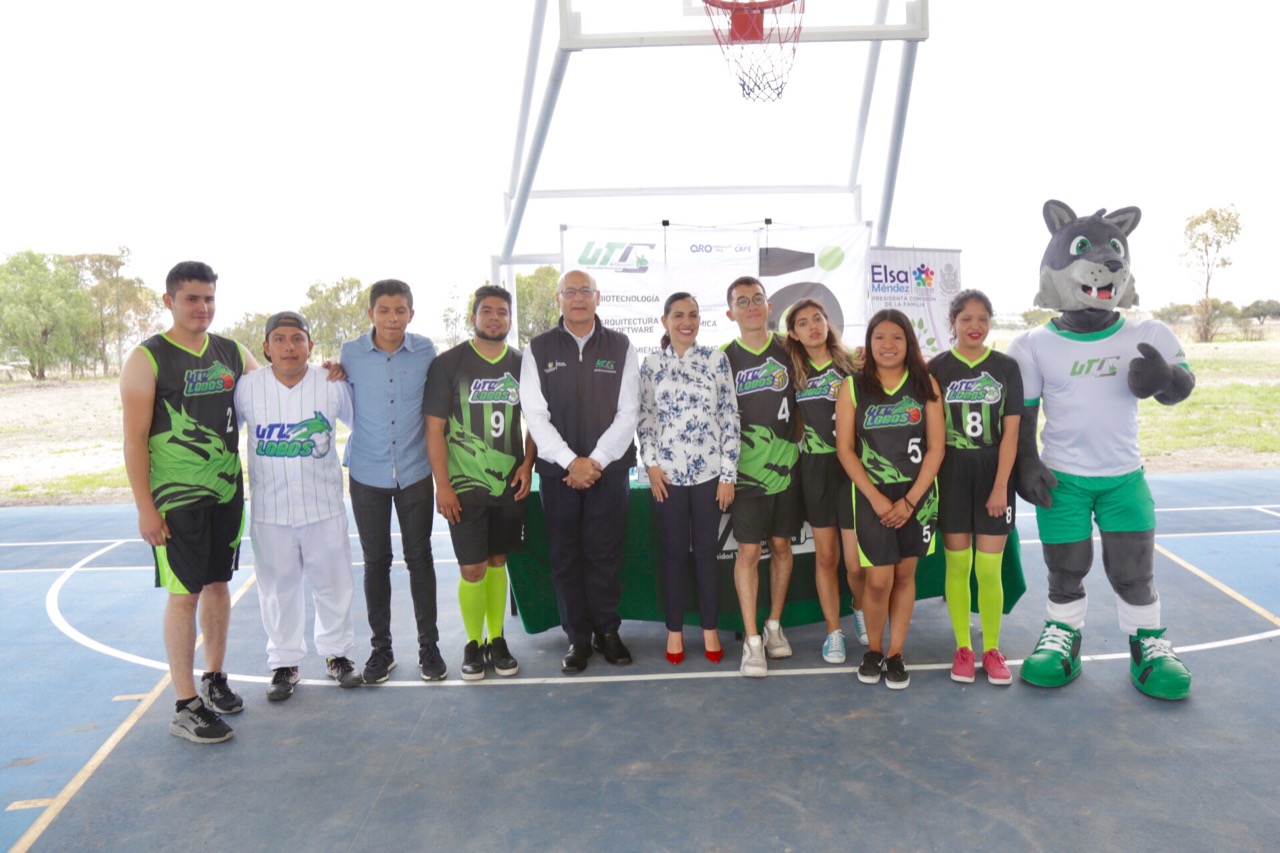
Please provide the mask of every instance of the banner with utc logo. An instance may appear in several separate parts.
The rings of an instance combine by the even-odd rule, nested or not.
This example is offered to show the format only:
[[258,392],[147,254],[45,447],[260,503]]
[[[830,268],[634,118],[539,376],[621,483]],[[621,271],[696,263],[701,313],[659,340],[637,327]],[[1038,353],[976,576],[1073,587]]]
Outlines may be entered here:
[[799,298],[812,297],[822,300],[836,329],[865,322],[867,257],[871,229],[864,223],[853,225],[815,227],[771,226],[750,229],[682,226],[639,228],[562,226],[562,271],[583,270],[593,276],[600,292],[598,314],[606,325],[628,334],[641,356],[656,350],[663,331],[660,321],[665,300],[672,292],[689,292],[698,300],[701,317],[700,344],[718,345],[736,337],[737,327],[727,316],[726,288],[737,278],[746,274],[762,280],[771,303],[770,327],[779,329],[785,310]]
[[[960,250],[878,247],[870,250],[868,269],[868,309],[871,314],[886,308],[898,309],[910,318],[925,359],[953,346],[948,318],[950,300],[961,290]],[[864,324],[858,341],[866,334]]]

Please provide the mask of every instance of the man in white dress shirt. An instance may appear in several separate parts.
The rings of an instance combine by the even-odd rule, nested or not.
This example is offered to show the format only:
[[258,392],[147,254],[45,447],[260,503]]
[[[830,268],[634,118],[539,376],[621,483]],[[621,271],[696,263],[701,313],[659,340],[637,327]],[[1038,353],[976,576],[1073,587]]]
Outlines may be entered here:
[[621,571],[629,488],[629,470],[636,462],[634,435],[638,418],[638,363],[636,351],[624,334],[605,327],[595,315],[601,297],[593,279],[583,271],[570,271],[559,281],[556,297],[562,315],[557,326],[533,338],[525,350],[521,365],[520,396],[529,431],[537,446],[540,495],[548,533],[552,579],[556,590],[562,627],[571,643],[561,665],[564,673],[582,673],[594,648],[612,665],[631,664],[632,657],[620,638]]

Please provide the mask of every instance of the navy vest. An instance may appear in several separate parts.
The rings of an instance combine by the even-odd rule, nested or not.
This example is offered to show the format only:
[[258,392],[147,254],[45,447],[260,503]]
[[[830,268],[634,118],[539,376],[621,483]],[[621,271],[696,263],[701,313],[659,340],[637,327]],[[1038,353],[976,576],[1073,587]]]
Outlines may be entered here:
[[[625,335],[605,327],[597,315],[592,333],[580,353],[577,340],[565,329],[562,317],[557,326],[533,338],[529,345],[538,368],[541,388],[548,405],[551,422],[576,456],[587,457],[616,418],[623,371],[630,345]],[[568,473],[563,467],[539,457],[535,467],[541,477],[564,478]],[[606,467],[606,472],[633,467],[637,458],[633,439],[623,456]]]

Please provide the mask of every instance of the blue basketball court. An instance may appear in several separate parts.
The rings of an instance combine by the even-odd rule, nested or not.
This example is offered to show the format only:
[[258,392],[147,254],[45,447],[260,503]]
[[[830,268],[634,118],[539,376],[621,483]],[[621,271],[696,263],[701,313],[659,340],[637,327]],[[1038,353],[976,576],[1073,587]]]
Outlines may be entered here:
[[[1099,562],[1090,574],[1083,675],[1059,690],[954,683],[947,677],[954,643],[942,600],[918,602],[906,651],[912,686],[902,693],[858,683],[852,671],[862,651],[854,639],[848,665],[830,666],[821,661],[822,625],[788,630],[796,657],[774,663],[763,681],[740,678],[734,639],[725,634],[726,659],[718,667],[693,654],[678,668],[665,662],[662,624],[625,622],[622,630],[637,663],[614,669],[595,656],[583,677],[559,675],[565,640],[558,630],[529,637],[512,617],[506,634],[522,669],[518,677],[463,684],[458,675],[464,638],[456,601],[456,566],[445,533],[434,536],[447,681],[426,685],[406,658],[385,686],[339,690],[313,655],[291,700],[268,704],[265,654],[249,548],[235,582],[227,670],[246,704],[228,744],[199,746],[167,734],[174,704],[160,635],[165,594],[152,588],[151,555],[138,538],[132,506],[0,509],[0,847],[36,851],[221,849],[392,850],[1273,850],[1280,835],[1280,740],[1274,720],[1280,692],[1270,678],[1280,658],[1280,470],[1151,476],[1158,514],[1157,574],[1169,636],[1194,675],[1193,696],[1171,704],[1142,696],[1129,684],[1127,638],[1117,629],[1114,599]],[[1005,622],[1001,644],[1013,669],[1033,647],[1044,619],[1045,577],[1032,509],[1019,505],[1027,593]],[[406,574],[395,574],[393,633],[413,637]],[[363,600],[357,583],[357,664],[367,655]]]

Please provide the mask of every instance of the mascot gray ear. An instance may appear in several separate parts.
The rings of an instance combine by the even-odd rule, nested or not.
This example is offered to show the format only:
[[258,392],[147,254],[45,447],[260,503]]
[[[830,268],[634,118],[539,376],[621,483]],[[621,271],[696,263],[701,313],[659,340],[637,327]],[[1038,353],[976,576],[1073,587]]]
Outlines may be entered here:
[[1116,210],[1106,215],[1106,219],[1116,225],[1126,237],[1135,230],[1140,221],[1141,215],[1140,209],[1136,207],[1128,207]]
[[1043,210],[1044,219],[1051,233],[1055,234],[1064,227],[1078,218],[1074,212],[1065,204],[1056,200],[1050,200],[1045,203]]

